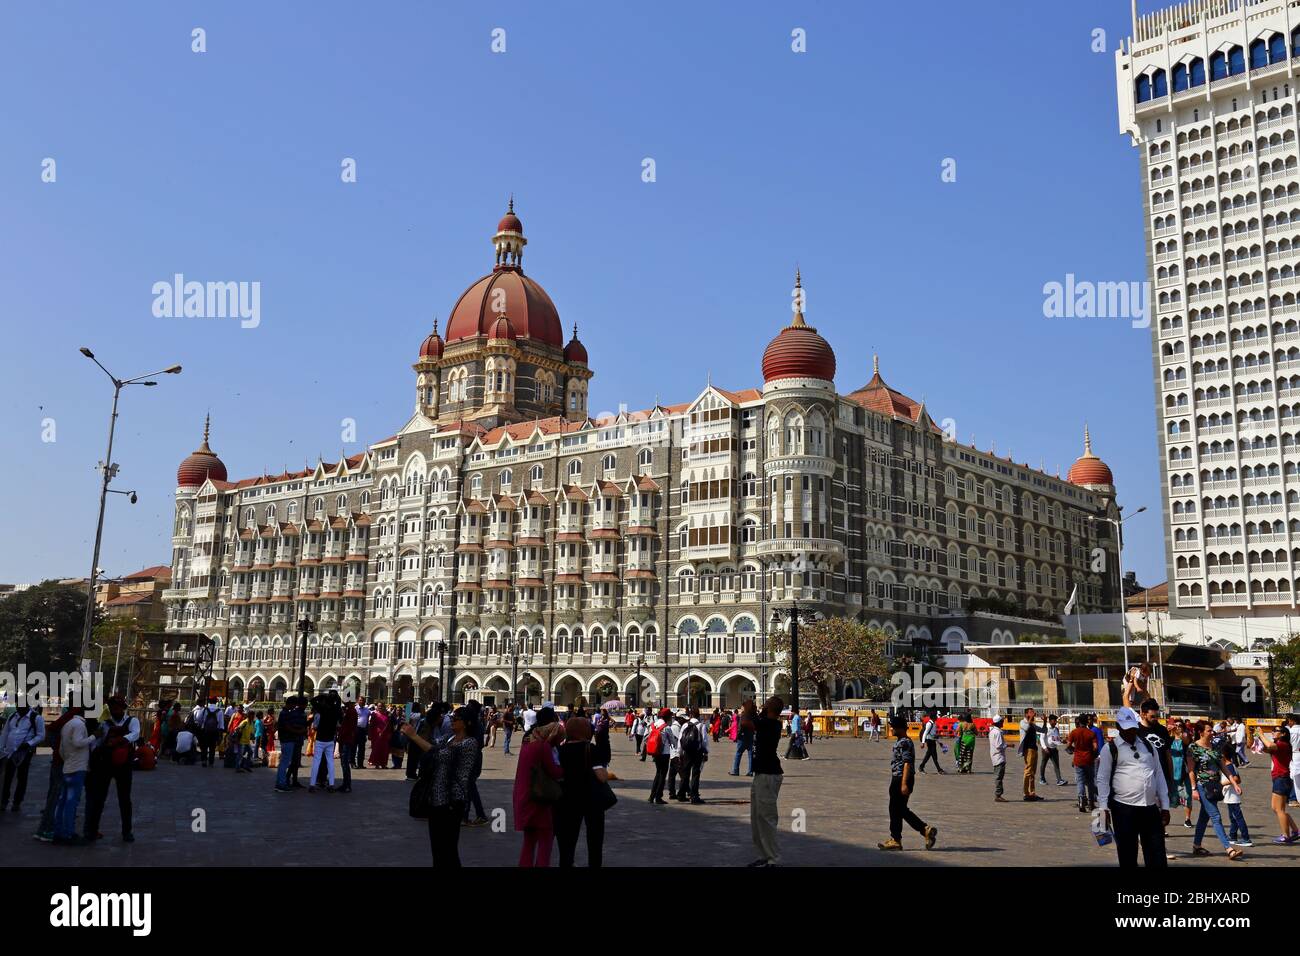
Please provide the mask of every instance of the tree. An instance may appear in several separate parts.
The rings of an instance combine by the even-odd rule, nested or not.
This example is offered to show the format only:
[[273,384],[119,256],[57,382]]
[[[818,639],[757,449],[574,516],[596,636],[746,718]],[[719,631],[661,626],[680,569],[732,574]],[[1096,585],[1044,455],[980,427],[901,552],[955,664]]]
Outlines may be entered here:
[[1275,695],[1274,706],[1280,713],[1283,703],[1293,708],[1300,704],[1300,634],[1291,634],[1284,640],[1277,641],[1271,649],[1272,672],[1271,677]]
[[25,665],[28,672],[73,671],[77,669],[87,597],[86,592],[78,587],[48,581],[13,594],[0,602],[0,670],[16,675],[20,664]]
[[[884,632],[847,618],[832,618],[799,628],[799,681],[814,684],[822,708],[829,708],[832,690],[836,679],[860,679],[874,683],[888,683],[891,668],[885,653],[887,638]],[[789,659],[790,643],[789,633],[773,634],[773,648],[776,653]]]

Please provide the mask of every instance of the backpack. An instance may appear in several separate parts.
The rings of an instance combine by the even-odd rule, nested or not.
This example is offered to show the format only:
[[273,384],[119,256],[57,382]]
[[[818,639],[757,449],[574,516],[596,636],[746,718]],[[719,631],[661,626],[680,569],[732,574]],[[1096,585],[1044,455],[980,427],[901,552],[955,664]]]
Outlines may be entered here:
[[692,757],[697,756],[703,747],[699,725],[693,722],[689,722],[684,726],[679,746],[682,752],[686,755]]
[[206,731],[218,729],[218,725],[217,712],[205,707],[203,714],[203,730]]
[[661,732],[664,725],[655,724],[651,729],[645,744],[645,751],[652,756],[657,756],[660,752],[662,748]]

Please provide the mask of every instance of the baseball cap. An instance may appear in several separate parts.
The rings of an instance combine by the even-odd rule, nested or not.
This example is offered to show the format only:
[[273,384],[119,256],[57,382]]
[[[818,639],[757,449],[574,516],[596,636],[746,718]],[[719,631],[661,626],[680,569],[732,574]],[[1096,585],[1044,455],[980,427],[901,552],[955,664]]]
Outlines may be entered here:
[[1116,718],[1117,724],[1120,729],[1130,729],[1140,727],[1140,721],[1137,714],[1130,707],[1123,707],[1117,713]]
[[994,714],[992,717],[992,723],[996,724],[1001,723],[1004,719],[1003,715],[999,714]]

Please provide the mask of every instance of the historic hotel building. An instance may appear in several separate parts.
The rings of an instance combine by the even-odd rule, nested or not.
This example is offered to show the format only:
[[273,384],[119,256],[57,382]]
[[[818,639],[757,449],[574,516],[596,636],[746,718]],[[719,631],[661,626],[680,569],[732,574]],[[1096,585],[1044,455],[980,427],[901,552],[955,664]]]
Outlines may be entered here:
[[1120,128],[1140,150],[1145,226],[1152,289],[1152,362],[1158,408],[1171,617],[1295,615],[1300,578],[1300,277],[1300,155],[1294,82],[1300,55],[1300,5],[1293,0],[1192,0],[1134,20],[1134,35],[1116,53]]
[[[820,615],[846,615],[880,626],[902,644],[928,642],[955,650],[968,640],[1012,640],[1017,632],[1061,629],[1034,618],[1059,614],[1077,583],[1082,611],[1118,611],[1118,566],[1105,517],[1118,514],[1111,474],[1088,446],[1065,480],[946,439],[920,404],[886,385],[877,366],[865,384],[844,395],[835,389],[836,355],[804,317],[797,275],[794,319],[773,338],[762,358],[763,386],[735,392],[709,386],[691,401],[593,420],[586,409],[591,366],[576,331],[566,344],[556,306],[521,266],[526,239],[512,206],[494,235],[495,266],[457,300],[444,332],[424,339],[413,367],[414,413],[398,433],[347,459],[298,472],[233,481],[205,440],[178,470],[169,630],[206,633],[218,643],[215,676],[228,678],[233,695],[276,697],[297,686],[299,618],[316,624],[307,646],[310,685],[363,687],[373,697],[434,699],[442,681],[456,700],[484,690],[556,700],[624,698],[645,701],[694,702],[726,704],[788,687],[788,674],[767,641],[773,609],[795,602]],[[851,679],[840,690],[862,692]]]

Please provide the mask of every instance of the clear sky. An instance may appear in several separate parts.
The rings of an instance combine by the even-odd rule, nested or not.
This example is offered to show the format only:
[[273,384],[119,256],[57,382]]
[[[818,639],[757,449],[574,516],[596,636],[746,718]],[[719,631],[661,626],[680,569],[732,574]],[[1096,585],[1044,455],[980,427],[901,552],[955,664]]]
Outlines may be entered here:
[[[692,399],[704,385],[757,386],[763,346],[787,320],[795,262],[802,267],[809,319],[836,348],[841,392],[865,383],[876,351],[887,382],[955,421],[960,439],[1063,473],[1080,452],[1085,418],[1128,508],[1154,506],[1128,525],[1126,560],[1147,584],[1164,577],[1149,332],[1123,319],[1045,319],[1043,285],[1067,277],[1119,283],[1145,279],[1137,152],[1117,133],[1113,49],[1129,31],[1129,3],[761,3],[232,2],[10,3],[0,7],[0,435],[5,453],[0,582],[87,574],[112,386],[76,349],[85,344],[122,378],[180,362],[184,373],[125,393],[114,457],[140,504],[110,498],[101,566],[112,576],[169,560],[175,465],[200,442],[204,412],[212,412],[212,444],[235,478],[337,457],[343,418],[356,419],[359,443],[391,436],[413,408],[413,359],[430,326],[493,261],[489,238],[512,190],[530,242],[524,266],[552,295],[566,328],[577,321],[593,365],[592,412]],[[261,282],[260,325],[243,329],[235,319],[155,318],[151,287],[179,272],[192,280]],[[340,181],[343,158],[356,159],[357,183]],[[192,52],[194,27],[206,30],[206,53]],[[807,53],[791,51],[794,29],[805,29]],[[492,52],[493,29],[505,30],[505,53]],[[1092,52],[1096,28],[1106,30],[1106,53]],[[645,158],[655,160],[656,182],[641,181]],[[55,160],[56,182],[42,182],[44,159]],[[956,160],[956,181],[942,181],[944,159]]]

